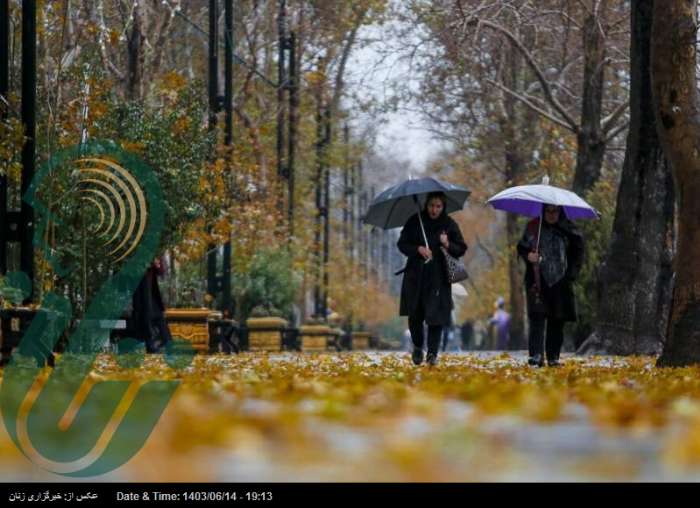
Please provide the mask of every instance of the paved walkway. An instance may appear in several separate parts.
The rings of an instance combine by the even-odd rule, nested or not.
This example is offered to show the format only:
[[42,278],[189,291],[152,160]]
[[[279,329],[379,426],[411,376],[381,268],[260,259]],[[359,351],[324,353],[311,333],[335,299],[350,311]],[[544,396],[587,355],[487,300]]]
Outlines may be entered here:
[[[207,371],[213,380],[204,386],[185,383],[144,448],[129,464],[95,481],[601,481],[700,481],[700,470],[682,449],[698,432],[700,401],[692,395],[679,393],[665,425],[602,425],[591,409],[567,393],[555,416],[531,418],[547,409],[537,397],[520,405],[518,411],[489,410],[514,399],[550,390],[557,398],[558,383],[591,373],[592,393],[618,390],[610,380],[599,377],[620,371],[627,375],[620,382],[625,390],[647,390],[629,377],[629,372],[650,369],[651,361],[638,360],[631,370],[625,358],[566,358],[568,367],[558,372],[528,368],[523,353],[505,355],[495,352],[442,355],[439,370],[411,366],[406,353],[343,354],[318,356],[285,354],[265,356],[209,357],[192,368],[193,377]],[[11,448],[4,433],[0,433],[0,479],[7,481],[63,481],[58,477],[35,468]],[[455,396],[443,391],[445,383],[465,384],[481,382],[478,374],[516,380],[506,391],[482,392]],[[629,417],[643,423],[651,415],[635,414]],[[582,383],[570,381],[571,390],[578,390]],[[520,386],[527,387],[525,395],[517,391]],[[679,373],[687,383],[688,372]]]

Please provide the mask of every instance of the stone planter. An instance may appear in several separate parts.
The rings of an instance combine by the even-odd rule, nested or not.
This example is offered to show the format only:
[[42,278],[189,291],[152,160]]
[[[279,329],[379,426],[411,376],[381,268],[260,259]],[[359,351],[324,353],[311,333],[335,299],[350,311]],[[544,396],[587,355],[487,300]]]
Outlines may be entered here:
[[207,308],[173,308],[166,310],[165,314],[169,329],[173,338],[179,338],[187,340],[191,342],[193,348],[199,352],[206,353],[209,349],[210,338],[209,329],[209,322],[213,320],[219,320],[223,317],[221,313]]
[[300,327],[300,334],[299,332],[302,352],[325,352],[328,348],[329,340],[334,336],[330,327],[326,325],[305,325]]
[[287,321],[281,318],[273,317],[265,317],[261,318],[250,318],[245,322],[248,329],[248,351],[257,351],[280,352],[282,348],[284,332],[288,325]]
[[364,332],[358,331],[352,333],[352,350],[363,350],[365,351],[370,350],[370,332]]

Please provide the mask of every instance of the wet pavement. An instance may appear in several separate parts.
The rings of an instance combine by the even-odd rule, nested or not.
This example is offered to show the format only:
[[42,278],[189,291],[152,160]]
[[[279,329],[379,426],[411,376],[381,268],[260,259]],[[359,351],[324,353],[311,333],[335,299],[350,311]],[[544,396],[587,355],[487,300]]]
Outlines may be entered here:
[[[172,408],[167,409],[145,447],[127,464],[113,472],[87,481],[342,481],[378,482],[391,481],[514,481],[518,482],[623,481],[700,481],[700,466],[674,459],[674,450],[681,446],[697,420],[671,419],[663,427],[601,427],[585,405],[568,399],[552,421],[540,421],[515,413],[493,414],[477,404],[456,398],[436,396],[421,389],[407,391],[400,409],[386,410],[394,404],[390,390],[363,386],[361,410],[353,407],[329,408],[335,402],[329,397],[302,397],[291,404],[284,398],[232,395],[224,390],[213,400],[182,392]],[[0,434],[0,480],[5,481],[66,481],[61,477],[37,468],[15,450],[3,430]],[[465,361],[474,369],[513,369],[519,375],[529,375],[523,352],[505,356],[496,352],[442,355],[442,366],[457,369]],[[414,374],[416,369],[407,362],[407,353],[375,353],[353,357],[351,364],[399,371],[400,376]],[[187,426],[201,409],[201,419],[221,419],[222,428],[213,427],[220,436],[212,443],[200,438],[197,444],[179,449],[178,440],[187,440]],[[314,356],[269,355],[269,365],[291,370],[302,367],[314,370]],[[587,367],[615,369],[627,361],[619,358],[569,358],[565,361]],[[348,358],[327,356],[323,367],[332,371],[335,360],[340,371],[347,366]],[[421,387],[430,374],[420,370],[414,386]],[[688,404],[695,412],[699,401],[680,399],[679,405]]]

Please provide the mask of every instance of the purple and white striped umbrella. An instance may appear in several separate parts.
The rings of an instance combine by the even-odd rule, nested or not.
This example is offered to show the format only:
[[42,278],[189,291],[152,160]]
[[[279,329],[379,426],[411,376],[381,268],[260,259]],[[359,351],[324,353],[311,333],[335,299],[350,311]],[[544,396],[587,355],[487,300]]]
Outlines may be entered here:
[[598,219],[600,214],[574,192],[546,184],[547,180],[545,177],[543,184],[518,186],[509,188],[502,191],[489,199],[487,203],[492,205],[496,209],[531,217],[538,217],[542,215],[543,204],[557,205],[562,207],[567,218],[571,220],[582,219]]

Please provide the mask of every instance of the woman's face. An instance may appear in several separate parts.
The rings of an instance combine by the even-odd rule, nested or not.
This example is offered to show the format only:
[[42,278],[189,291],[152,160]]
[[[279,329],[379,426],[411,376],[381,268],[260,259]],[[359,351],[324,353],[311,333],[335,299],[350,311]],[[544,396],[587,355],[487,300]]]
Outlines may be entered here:
[[434,198],[429,201],[427,209],[428,210],[428,214],[431,219],[437,219],[442,213],[444,206],[442,200],[439,198]]
[[545,221],[549,224],[554,224],[558,222],[560,214],[560,208],[556,206],[546,205],[544,211],[544,215]]

